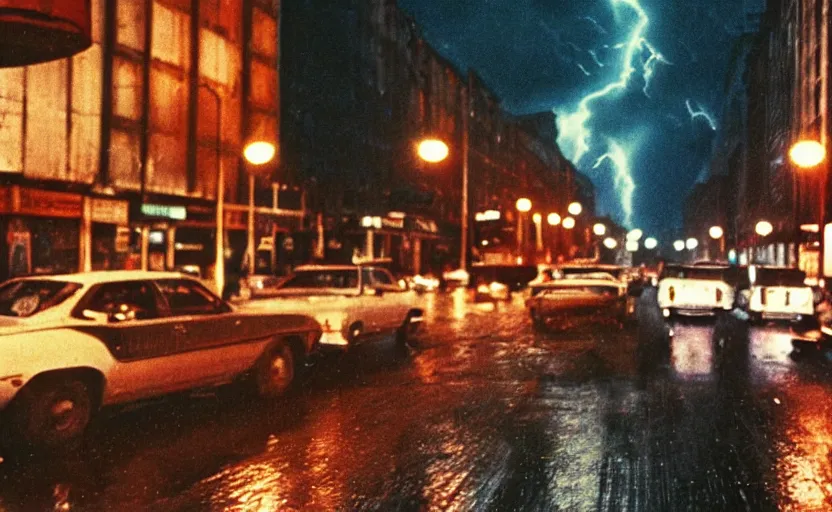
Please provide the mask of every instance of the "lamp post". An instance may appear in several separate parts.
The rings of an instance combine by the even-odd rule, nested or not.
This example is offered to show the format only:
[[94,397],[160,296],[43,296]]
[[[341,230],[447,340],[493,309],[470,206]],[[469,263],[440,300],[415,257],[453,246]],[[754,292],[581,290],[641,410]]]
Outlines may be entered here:
[[[249,271],[254,273],[255,267],[255,225],[254,221],[255,211],[255,203],[254,198],[255,186],[254,173],[248,172],[248,207],[247,242],[246,257],[249,263]],[[270,142],[262,141],[254,141],[245,146],[243,153],[244,157],[249,164],[256,166],[262,166],[272,161],[276,153],[276,146]]]
[[[796,166],[802,169],[809,169],[816,168],[826,160],[826,149],[823,144],[815,140],[800,140],[789,149],[789,158]],[[818,279],[825,277],[824,261],[825,245],[826,206],[828,182],[828,173],[827,169],[822,169],[820,192],[820,198],[818,208],[818,232],[819,242],[818,265]],[[800,226],[797,201],[795,197],[795,225]],[[795,196],[797,195],[798,186],[795,186]]]
[[207,91],[215,99],[216,115],[217,120],[216,127],[216,151],[215,155],[216,161],[216,217],[214,283],[218,296],[223,294],[225,269],[224,248],[224,168],[222,158],[222,115],[221,111],[222,99],[219,93],[207,83],[200,83],[198,87]]
[[524,256],[525,242],[525,235],[524,214],[530,211],[532,207],[532,203],[530,199],[524,197],[517,200],[515,206],[518,212],[517,238],[518,256],[523,257]]
[[708,233],[711,238],[719,241],[719,254],[720,258],[725,258],[725,243],[724,230],[719,226],[713,225],[715,226],[710,227]]
[[536,251],[541,252],[543,251],[542,226],[542,215],[539,213],[535,213],[533,216],[533,221],[535,226],[535,230],[536,238],[535,243]]

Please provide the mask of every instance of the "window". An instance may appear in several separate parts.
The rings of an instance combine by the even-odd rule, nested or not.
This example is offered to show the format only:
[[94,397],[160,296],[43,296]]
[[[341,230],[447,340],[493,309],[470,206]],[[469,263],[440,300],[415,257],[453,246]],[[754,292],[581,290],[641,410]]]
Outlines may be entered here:
[[159,317],[158,306],[155,293],[152,284],[146,281],[131,281],[110,283],[101,285],[91,292],[91,296],[82,309],[108,314],[120,312],[128,312],[135,313],[135,320],[155,319]]
[[194,315],[207,315],[223,313],[229,311],[223,302],[197,282],[188,280],[162,280],[157,283],[167,301],[171,315],[175,316]]
[[319,288],[327,288],[346,289],[358,287],[358,276],[355,270],[311,270],[307,271],[300,271],[286,281],[280,288],[303,288],[310,289]]
[[49,280],[25,280],[21,281],[10,281],[0,287],[0,316],[28,317],[60,304],[81,288],[80,284]]
[[397,286],[390,274],[384,270],[380,269],[372,269],[372,281],[375,286]]

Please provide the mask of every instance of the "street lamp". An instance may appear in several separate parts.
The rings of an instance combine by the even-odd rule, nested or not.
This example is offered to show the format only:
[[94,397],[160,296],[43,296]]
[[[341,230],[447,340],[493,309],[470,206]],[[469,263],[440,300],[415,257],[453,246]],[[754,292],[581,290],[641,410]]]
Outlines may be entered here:
[[532,207],[532,203],[530,199],[524,197],[517,199],[515,206],[518,212],[519,212],[517,222],[517,250],[519,254],[518,257],[523,257],[525,246],[525,235],[524,214],[530,211]]
[[417,149],[419,157],[423,160],[430,163],[437,163],[445,160],[449,154],[449,147],[444,141],[432,138],[427,138],[419,142]]
[[654,238],[653,237],[649,237],[644,241],[644,245],[646,249],[651,250],[655,249],[658,245],[658,241]]
[[697,248],[699,244],[698,240],[695,238],[688,238],[685,242],[685,247],[689,250],[693,250]]
[[817,166],[826,159],[826,151],[824,147],[820,142],[812,140],[804,140],[798,142],[793,145],[789,152],[790,160],[799,167],[804,168],[811,168]]
[[530,211],[532,207],[532,201],[527,198],[521,198],[516,201],[516,209],[522,213],[526,213]]
[[570,230],[574,228],[576,223],[574,218],[572,217],[565,217],[567,218],[563,219],[562,224],[565,229]]
[[603,236],[605,235],[607,230],[606,226],[602,223],[596,223],[593,227],[593,231],[595,235],[599,236]]
[[674,249],[678,252],[680,252],[684,250],[686,245],[684,240],[675,240],[673,244]]
[[568,205],[568,211],[571,215],[575,215],[576,216],[581,214],[583,210],[583,209],[582,205],[578,202],[572,202],[572,203]]
[[722,228],[719,226],[712,226],[709,230],[709,235],[712,239],[717,240],[723,237],[724,232]]
[[638,242],[641,238],[643,235],[643,231],[639,229],[636,228],[627,233],[626,238],[629,241],[633,241]]
[[556,226],[560,224],[561,222],[561,218],[559,214],[555,213],[550,213],[547,217],[547,221],[550,226]]
[[611,250],[616,248],[618,244],[616,240],[614,238],[608,237],[606,238],[605,238],[603,242],[605,247]]
[[625,246],[626,250],[629,252],[637,252],[639,248],[639,244],[637,240],[627,240]]
[[[807,169],[819,166],[826,158],[826,148],[821,142],[814,140],[800,140],[792,146],[789,152],[789,159],[800,168]],[[819,197],[818,220],[819,243],[818,260],[818,278],[825,277],[825,263],[824,258],[826,242],[825,238],[826,212],[826,192],[828,188],[828,169],[821,169],[820,189],[822,192]],[[795,196],[794,207],[795,224],[799,223],[798,217],[799,205]]]
[[763,220],[757,223],[755,227],[755,232],[759,235],[763,237],[770,235],[773,231],[773,227],[771,223],[767,221]]
[[[243,155],[247,162],[255,166],[262,166],[272,161],[276,154],[276,148],[273,143],[266,141],[253,141],[246,145],[243,151]],[[255,270],[255,226],[254,217],[255,213],[254,186],[254,173],[249,172],[248,179],[249,180],[248,187],[249,191],[248,198],[248,222],[247,257],[249,264],[249,271],[253,273]]]

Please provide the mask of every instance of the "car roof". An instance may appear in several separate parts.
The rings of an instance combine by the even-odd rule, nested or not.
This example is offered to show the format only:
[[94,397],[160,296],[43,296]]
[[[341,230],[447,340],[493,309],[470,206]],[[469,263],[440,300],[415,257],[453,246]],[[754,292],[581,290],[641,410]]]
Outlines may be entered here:
[[357,270],[359,267],[359,265],[301,265],[294,269],[295,272],[302,271],[313,271],[336,270]]
[[68,282],[91,286],[104,283],[141,280],[166,279],[194,279],[177,272],[144,271],[138,270],[121,270],[119,271],[97,271],[78,273],[53,275],[31,276],[24,277],[19,279],[26,280],[47,280]]

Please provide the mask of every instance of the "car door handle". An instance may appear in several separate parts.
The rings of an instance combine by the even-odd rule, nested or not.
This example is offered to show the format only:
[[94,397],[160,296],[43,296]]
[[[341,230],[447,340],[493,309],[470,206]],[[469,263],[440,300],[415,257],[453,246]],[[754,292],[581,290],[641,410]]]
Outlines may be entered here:
[[178,334],[182,335],[186,335],[188,332],[188,330],[186,326],[182,324],[178,324],[174,326],[174,331]]

